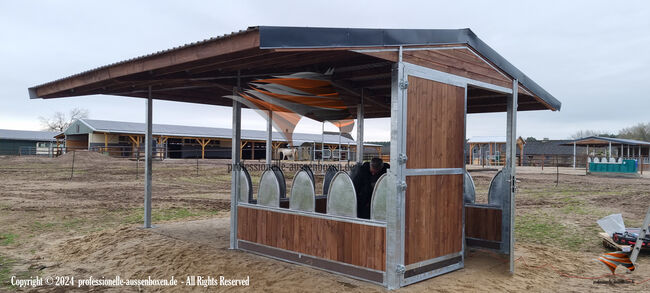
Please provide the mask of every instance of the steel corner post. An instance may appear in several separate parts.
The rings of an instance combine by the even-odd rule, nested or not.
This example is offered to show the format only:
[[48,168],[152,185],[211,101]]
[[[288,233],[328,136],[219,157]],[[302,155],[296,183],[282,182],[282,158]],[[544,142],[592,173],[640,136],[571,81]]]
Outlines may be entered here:
[[241,105],[238,101],[233,101],[232,111],[232,153],[231,151],[232,159],[231,184],[231,196],[230,219],[230,249],[238,249],[238,244],[237,234],[238,228],[238,204],[240,188],[240,168],[241,130]]
[[505,249],[509,256],[509,269],[510,273],[514,273],[514,264],[515,242],[514,236],[515,214],[516,175],[517,139],[516,131],[518,99],[518,79],[513,79],[512,95],[508,95],[507,106],[507,123],[506,164],[505,169],[507,173],[506,177],[510,186],[507,200],[503,200],[504,206],[503,205],[504,214],[507,215],[508,221],[504,221],[503,228],[504,236],[508,239],[504,239]]
[[153,139],[152,130],[152,106],[153,102],[151,85],[148,88],[148,96],[146,102],[146,123],[145,146],[145,187],[144,194],[145,192],[144,201],[144,228],[152,228],[151,218],[152,218],[152,179],[152,143]]
[[386,278],[385,282],[388,289],[398,289],[401,285],[401,281],[404,271],[403,247],[404,243],[403,238],[403,211],[402,207],[404,200],[405,190],[401,186],[405,179],[403,171],[404,167],[399,161],[400,154],[404,154],[404,138],[405,134],[403,130],[404,122],[404,107],[403,100],[406,89],[401,88],[400,84],[405,77],[404,72],[404,66],[401,61],[402,51],[400,46],[399,55],[400,59],[398,63],[394,64],[392,69],[391,90],[391,133],[390,156],[391,172],[395,179],[396,187],[394,197],[387,197],[387,213],[386,217],[387,221],[386,234]]

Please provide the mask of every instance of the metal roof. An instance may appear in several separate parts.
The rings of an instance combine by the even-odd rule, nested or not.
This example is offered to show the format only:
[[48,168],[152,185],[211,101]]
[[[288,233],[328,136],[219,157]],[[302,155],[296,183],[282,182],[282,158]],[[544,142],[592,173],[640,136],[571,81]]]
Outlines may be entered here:
[[[573,155],[573,151],[572,140],[542,140],[538,141],[530,141],[526,143],[524,153],[526,155]],[[586,148],[580,145],[576,150],[576,155],[582,155],[586,154]]]
[[[153,124],[153,135],[173,136],[182,137],[226,138],[232,138],[232,129],[228,128],[218,128],[191,126],[160,124]],[[94,131],[99,132],[133,134],[145,134],[145,123],[115,121],[87,119],[79,119],[78,121],[86,125]],[[323,137],[319,134],[295,133],[293,135],[294,145],[301,145],[304,143],[322,143]],[[265,141],[267,135],[266,131],[254,130],[247,130],[241,129],[241,139],[246,140],[258,140]],[[324,141],[327,144],[339,144],[339,135],[325,134]],[[286,141],[281,133],[277,132],[273,132],[272,137],[272,141]],[[356,145],[357,142],[341,135],[341,144],[345,144]],[[375,144],[369,144],[365,143],[366,146],[380,146]]]
[[177,47],[99,67],[50,82],[29,88],[30,98],[41,98],[35,91],[39,88],[76,77],[130,62],[141,61],[167,54],[172,54],[190,47],[197,47],[203,45],[209,45],[249,33],[257,33],[259,42],[258,48],[262,49],[341,48],[349,48],[353,50],[357,48],[374,48],[383,49],[389,47],[394,49],[400,46],[411,46],[461,44],[465,44],[474,50],[488,61],[511,77],[517,79],[521,85],[538,97],[553,110],[560,110],[562,104],[558,100],[509,62],[476,36],[470,29],[377,29],[343,28],[288,27],[274,26],[261,26],[257,27],[250,27],[245,30]]
[[259,28],[255,27],[250,27],[245,30],[240,30],[236,32],[231,32],[230,34],[226,34],[219,36],[210,38],[195,42],[189,43],[182,45],[163,50],[156,51],[156,52],[131,58],[101,66],[97,67],[84,71],[48,82],[37,85],[29,88],[29,94],[31,99],[35,99],[38,98],[34,92],[31,89],[51,84],[67,79],[79,76],[94,71],[114,66],[144,59],[160,55],[174,51],[179,50],[212,42],[228,38],[237,35],[243,34],[251,31],[255,31]]
[[506,136],[473,136],[468,139],[468,143],[505,143],[506,141]]
[[568,141],[568,143],[574,143],[572,142],[580,143],[581,141],[596,140],[600,140],[604,142],[607,142],[607,144],[610,142],[618,144],[637,145],[650,145],[650,142],[628,139],[617,138],[603,137],[594,136],[590,136],[588,137],[581,138],[574,140]]
[[40,141],[55,141],[54,136],[58,134],[58,132],[40,131],[11,130],[5,129],[0,129],[0,140],[17,140]]
[[470,46],[492,63],[519,82],[555,109],[560,110],[562,104],[554,97],[476,36],[469,28],[461,29],[376,29],[342,28],[287,27],[267,26],[260,26],[260,48],[315,48],[338,47],[375,47],[398,46],[434,45],[457,44],[466,44]]

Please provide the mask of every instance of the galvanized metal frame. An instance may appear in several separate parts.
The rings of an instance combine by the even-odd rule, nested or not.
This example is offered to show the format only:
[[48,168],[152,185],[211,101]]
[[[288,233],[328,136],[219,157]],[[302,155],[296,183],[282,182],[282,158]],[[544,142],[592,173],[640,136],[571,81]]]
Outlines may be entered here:
[[[401,91],[401,102],[399,105],[402,119],[404,119],[399,127],[403,135],[399,137],[402,140],[396,143],[391,139],[391,146],[395,144],[401,147],[396,159],[398,163],[402,163],[400,169],[402,176],[398,178],[398,196],[400,199],[400,204],[399,209],[401,213],[400,230],[400,263],[397,264],[399,271],[400,286],[404,286],[464,267],[465,238],[464,221],[464,205],[461,212],[462,214],[462,244],[460,252],[451,254],[405,266],[404,264],[405,222],[405,191],[407,187],[405,181],[406,176],[439,175],[450,175],[454,174],[462,175],[465,171],[465,158],[463,158],[463,168],[438,168],[406,169],[405,165],[406,161],[406,131],[407,123],[404,118],[407,114],[408,92],[407,94],[408,80],[408,76],[413,76],[446,84],[462,87],[464,90],[464,115],[463,120],[466,125],[467,103],[467,88],[469,84],[478,87],[482,87],[487,89],[504,93],[508,93],[508,89],[479,81],[451,74],[414,64],[404,62],[400,62],[404,68],[401,74],[401,78],[398,84],[398,90]],[[408,270],[425,267],[438,262],[443,262],[458,256],[461,261],[436,269],[410,277],[405,277],[404,273]],[[466,131],[466,126],[464,125],[464,135]],[[394,157],[391,149],[391,159]]]
[[516,176],[516,155],[517,143],[516,127],[518,96],[518,80],[514,78],[513,82],[512,95],[509,96],[507,102],[507,121],[506,154],[508,178],[510,184],[508,200],[503,202],[508,204],[504,206],[502,215],[508,215],[508,221],[502,221],[503,230],[507,233],[502,245],[507,245],[506,249],[509,255],[509,269],[510,273],[514,273],[514,232],[515,210]]
[[232,130],[233,135],[232,140],[231,156],[232,156],[231,202],[230,217],[230,249],[238,249],[237,234],[238,227],[237,218],[237,207],[239,203],[240,183],[239,184],[240,177],[239,175],[241,139],[241,105],[238,101],[233,101],[233,110],[232,117],[233,121]]
[[[516,88],[510,89],[455,75],[413,64],[403,62],[402,57],[403,48],[399,47],[399,61],[393,65],[391,83],[391,162],[392,167],[390,171],[395,178],[397,187],[395,196],[387,198],[387,207],[386,222],[287,209],[262,206],[240,202],[233,205],[233,211],[238,206],[306,216],[381,227],[386,227],[386,270],[383,285],[390,289],[395,289],[464,267],[465,233],[464,205],[463,204],[462,237],[462,247],[460,252],[451,254],[405,266],[404,256],[405,246],[405,206],[406,176],[431,175],[464,174],[466,167],[465,157],[463,168],[448,168],[406,169],[406,115],[408,76],[414,76],[460,87],[465,88],[464,105],[464,120],[466,124],[467,106],[467,89],[469,85],[507,94],[516,94]],[[448,261],[458,256],[461,261],[436,269],[410,277],[404,278],[404,271],[420,268],[440,262]],[[231,213],[231,247],[236,246],[236,227],[236,213]],[[233,135],[233,158],[239,154],[239,150],[234,143]],[[240,192],[233,189],[233,193]],[[466,134],[466,125],[463,127]]]
[[152,143],[153,139],[152,130],[152,108],[153,102],[152,91],[152,87],[148,86],[148,96],[146,102],[146,115],[145,150],[145,174],[144,207],[144,228],[152,228],[151,217],[152,219],[152,161],[152,149],[153,147]]
[[265,158],[265,162],[267,166],[269,169],[272,163],[272,133],[273,129],[272,122],[272,116],[273,114],[271,110],[268,111],[267,122],[267,137],[266,141]]
[[[363,163],[364,149],[364,114],[365,116],[364,107],[364,92],[362,88],[361,93],[361,103],[357,105],[357,131],[356,154],[356,163]],[[348,149],[349,151],[349,144]],[[349,155],[348,160],[349,162]]]
[[313,264],[313,262],[303,263],[293,261],[285,258],[274,256],[269,254],[254,250],[242,248],[240,250],[246,251],[274,259],[298,265],[302,265],[316,268],[327,272],[332,273],[346,277],[360,280],[373,283],[379,285],[385,286],[386,278],[386,272],[372,269],[351,264],[341,262],[333,260],[326,259],[314,256],[301,254],[297,252],[274,247],[262,244],[247,241],[243,240],[239,240],[239,242],[247,243],[268,248],[275,250],[289,253],[296,254],[301,258],[306,257],[313,259],[325,261],[330,263],[334,263],[349,267],[358,269],[370,272],[374,272],[382,275],[383,283],[381,283],[371,280],[347,274],[346,273],[321,267]]
[[401,187],[405,185],[405,178],[403,174],[404,169],[404,165],[399,163],[399,156],[405,156],[405,132],[403,127],[404,121],[403,112],[404,114],[403,103],[405,89],[400,89],[400,83],[403,78],[404,65],[402,62],[402,47],[399,47],[398,62],[393,64],[391,80],[391,133],[390,156],[391,169],[388,171],[395,176],[396,190],[395,197],[387,197],[386,230],[386,273],[385,284],[388,289],[396,289],[400,287],[401,281],[401,275],[404,271],[403,265],[404,260],[403,228],[404,216],[403,208],[405,191]]
[[433,69],[410,63],[405,63],[405,70],[408,70],[410,75],[432,80],[443,83],[453,85],[460,87],[466,87],[468,84],[477,87],[482,88],[501,93],[509,94],[513,93],[512,89],[503,87],[480,81],[456,75],[451,74]]
[[405,172],[405,176],[412,176],[433,175],[450,175],[463,174],[464,172],[464,168],[426,168],[422,169],[406,169]]

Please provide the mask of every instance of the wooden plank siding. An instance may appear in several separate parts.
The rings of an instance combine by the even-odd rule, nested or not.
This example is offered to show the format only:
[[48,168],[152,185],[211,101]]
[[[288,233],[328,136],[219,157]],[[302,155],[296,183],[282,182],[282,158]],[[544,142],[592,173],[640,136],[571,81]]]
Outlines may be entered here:
[[464,160],[464,88],[445,84],[412,76],[408,77],[409,84],[407,110],[407,141],[406,154],[409,159],[406,166],[409,169],[434,168],[462,168]]
[[385,271],[385,252],[386,248],[385,241],[385,227],[374,226],[299,215],[245,207],[238,207],[238,239],[321,258],[381,271]]
[[[407,169],[446,168],[464,168],[464,116],[465,88],[441,83],[409,75],[409,82],[407,100],[406,137]],[[405,232],[405,264],[407,265],[462,251],[463,174],[439,175],[407,176]]]
[[406,204],[405,243],[405,264],[407,265],[457,252],[461,252],[463,239],[462,234],[462,193],[463,175],[431,175],[427,176],[407,176]]
[[486,240],[500,242],[501,240],[501,233],[502,211],[499,209],[475,207],[465,207],[465,231],[466,237]]
[[441,71],[460,76],[504,87],[508,88],[512,87],[512,80],[490,66],[472,53],[465,49],[452,49],[448,50],[435,50],[407,51],[403,52],[403,61],[416,64]]

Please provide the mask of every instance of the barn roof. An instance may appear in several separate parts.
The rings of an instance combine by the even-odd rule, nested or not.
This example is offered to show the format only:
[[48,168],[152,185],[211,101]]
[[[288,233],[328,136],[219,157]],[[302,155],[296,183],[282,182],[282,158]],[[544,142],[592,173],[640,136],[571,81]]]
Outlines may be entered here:
[[[573,155],[573,146],[567,144],[573,142],[570,140],[542,140],[538,141],[528,141],[525,146],[524,153],[526,155]],[[576,154],[586,154],[586,149],[582,147],[576,149]]]
[[[161,124],[153,124],[153,135],[181,137],[222,138],[232,138],[232,129],[228,128],[219,128],[177,125]],[[96,132],[116,133],[125,134],[145,134],[145,123],[87,119],[80,119],[77,121],[87,126],[92,130]],[[323,137],[319,134],[293,133],[293,140],[295,145],[301,145],[305,143],[322,143]],[[265,141],[267,132],[258,130],[247,130],[241,129],[241,136],[242,140],[256,140]],[[338,144],[340,136],[332,134],[324,134],[324,141],[327,144]],[[341,144],[348,145],[356,145],[356,141],[341,135]],[[286,141],[280,132],[273,132],[272,141]],[[365,146],[378,146],[380,145],[364,143]]]
[[0,140],[16,140],[39,141],[55,141],[54,136],[58,134],[58,132],[40,131],[13,130],[4,129],[0,129]]
[[[559,101],[477,37],[470,29],[374,29],[259,26],[233,33],[103,66],[29,88],[30,98],[54,98],[99,94],[146,98],[150,87],[155,99],[228,106],[232,105],[232,101],[222,97],[231,94],[241,78],[242,85],[258,77],[307,71],[323,72],[334,68],[333,78],[342,96],[353,106],[359,103],[362,88],[366,100],[366,118],[389,117],[391,69],[394,62],[367,50],[422,49],[460,46],[468,49],[479,58],[512,79],[517,79],[523,88],[519,96],[519,111],[549,109],[558,111],[562,105]],[[505,111],[505,96],[487,92],[479,88],[468,92],[468,113],[476,113]],[[356,111],[350,111],[354,117]]]
[[568,141],[567,144],[573,144],[574,142],[579,145],[609,145],[610,142],[614,144],[621,144],[639,146],[650,146],[650,142],[637,140],[617,138],[592,136],[581,138],[574,140]]

